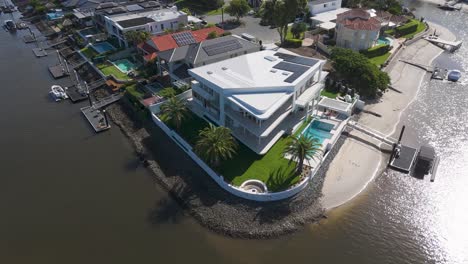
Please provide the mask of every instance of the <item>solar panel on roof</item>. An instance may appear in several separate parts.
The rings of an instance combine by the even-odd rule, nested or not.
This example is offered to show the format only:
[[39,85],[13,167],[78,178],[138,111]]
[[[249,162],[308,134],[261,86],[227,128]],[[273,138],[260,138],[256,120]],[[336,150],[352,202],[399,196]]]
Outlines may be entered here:
[[172,35],[173,38],[179,46],[184,46],[196,43],[196,41],[193,36],[191,32],[180,32],[182,33],[177,33]]
[[234,39],[235,40],[230,40],[214,44],[208,45],[203,47],[204,50],[207,54],[209,56],[217,55],[223,53],[235,50],[242,48],[242,46],[239,41]]
[[307,66],[314,66],[318,61],[318,60],[311,58],[304,57],[287,54],[279,52],[278,52],[274,54],[274,55],[282,59],[287,62],[290,62]]
[[294,82],[296,79],[306,72],[306,71],[310,68],[305,66],[291,63],[282,61],[277,64],[273,66],[273,68],[285,71],[291,72],[294,74],[292,74],[287,78],[283,81],[290,83]]

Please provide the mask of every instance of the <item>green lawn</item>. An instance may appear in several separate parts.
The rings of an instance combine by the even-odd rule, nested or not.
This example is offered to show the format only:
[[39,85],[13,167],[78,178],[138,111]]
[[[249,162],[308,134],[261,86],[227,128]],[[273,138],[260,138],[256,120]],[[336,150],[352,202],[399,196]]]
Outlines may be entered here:
[[339,94],[337,91],[336,93],[334,92],[328,91],[324,89],[324,90],[321,91],[321,95],[329,98],[335,99]]
[[[258,155],[241,143],[239,143],[239,148],[236,156],[232,159],[223,162],[222,166],[216,170],[227,180],[236,186],[240,186],[244,181],[251,179],[258,179],[265,183],[270,191],[281,191],[298,182],[300,178],[294,173],[296,162],[291,162],[283,157],[283,151],[288,141],[288,136],[284,136],[275,143],[275,145],[264,155]],[[307,123],[306,122],[297,130],[296,135],[298,134],[306,127]]]
[[415,32],[407,34],[407,35],[402,36],[402,38],[411,38],[415,36],[417,34],[425,30],[426,28],[426,26],[424,22],[420,22],[420,21],[416,19],[412,19],[409,23],[418,23],[417,30]]
[[377,66],[380,67],[380,65],[384,64],[391,54],[391,53],[388,52],[384,54],[383,55],[374,57],[369,59],[371,62],[372,63]]
[[127,86],[126,85],[125,89],[127,92],[131,94],[135,97],[140,99],[143,98],[144,94],[137,86],[137,84],[132,84]]
[[113,65],[109,63],[104,63],[102,64],[96,65],[98,68],[104,75],[108,76],[112,74],[115,77],[122,80],[131,80],[131,78],[126,74],[122,72],[117,68]]
[[[288,29],[287,34],[285,39],[294,39],[294,37],[291,31],[291,27],[293,26],[288,27]],[[303,32],[300,37],[301,40],[304,39],[305,33]]]
[[97,55],[97,53],[93,48],[89,47],[86,47],[80,50],[82,54],[88,58],[88,59],[92,59],[93,57]]
[[198,137],[199,131],[209,126],[208,122],[194,114],[189,110],[186,118],[183,122],[179,129],[177,128],[170,123],[166,121],[163,114],[160,115],[162,121],[172,129],[173,129],[185,140],[191,145],[194,146],[196,142]]

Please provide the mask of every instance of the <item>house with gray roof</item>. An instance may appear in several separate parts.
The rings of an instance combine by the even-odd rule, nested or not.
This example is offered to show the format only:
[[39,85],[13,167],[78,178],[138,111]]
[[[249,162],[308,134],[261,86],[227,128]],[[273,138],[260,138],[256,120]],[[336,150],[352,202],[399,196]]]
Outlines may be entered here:
[[168,50],[158,53],[158,61],[161,68],[160,72],[167,71],[173,81],[186,80],[191,79],[187,72],[190,69],[206,65],[242,55],[260,51],[261,47],[258,43],[251,42],[235,35],[230,35],[212,39],[206,40],[199,43],[195,43]]

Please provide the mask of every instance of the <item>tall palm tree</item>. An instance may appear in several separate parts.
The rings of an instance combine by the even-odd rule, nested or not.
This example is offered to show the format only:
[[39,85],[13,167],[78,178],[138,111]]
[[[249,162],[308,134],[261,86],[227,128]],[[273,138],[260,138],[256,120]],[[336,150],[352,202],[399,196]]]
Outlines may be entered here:
[[199,132],[199,138],[195,145],[195,152],[205,160],[209,162],[211,165],[218,166],[221,160],[225,160],[232,157],[236,152],[237,147],[237,143],[232,136],[230,129],[222,126],[216,127],[210,123],[210,125]]
[[290,140],[284,150],[284,154],[287,154],[291,156],[290,162],[297,161],[297,165],[296,170],[297,173],[301,173],[303,168],[304,159],[316,159],[322,151],[321,150],[321,145],[320,141],[316,138],[309,138],[303,135],[298,136],[290,136]]
[[171,123],[178,129],[182,123],[182,121],[186,118],[188,113],[186,105],[184,100],[181,100],[175,97],[170,97],[165,103],[161,105],[161,110],[163,114],[162,117],[164,121],[167,121]]

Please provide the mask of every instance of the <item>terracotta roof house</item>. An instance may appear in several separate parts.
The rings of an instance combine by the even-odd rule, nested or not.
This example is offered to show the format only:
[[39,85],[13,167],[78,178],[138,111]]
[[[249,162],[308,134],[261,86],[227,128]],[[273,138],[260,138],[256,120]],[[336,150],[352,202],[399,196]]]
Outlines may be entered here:
[[209,34],[214,31],[219,35],[223,34],[225,32],[221,28],[215,27],[211,27],[193,31],[184,31],[158,36],[154,36],[149,40],[145,42],[138,45],[138,49],[143,55],[144,61],[147,62],[156,59],[158,52],[169,50],[185,46],[196,43],[199,43],[207,39]]
[[352,9],[337,16],[335,35],[336,33],[336,45],[340,47],[349,48],[357,51],[367,49],[375,45],[379,37],[379,33],[381,28],[381,21],[374,16],[371,16],[371,13],[363,9]]

